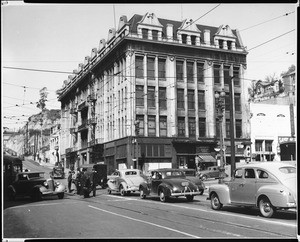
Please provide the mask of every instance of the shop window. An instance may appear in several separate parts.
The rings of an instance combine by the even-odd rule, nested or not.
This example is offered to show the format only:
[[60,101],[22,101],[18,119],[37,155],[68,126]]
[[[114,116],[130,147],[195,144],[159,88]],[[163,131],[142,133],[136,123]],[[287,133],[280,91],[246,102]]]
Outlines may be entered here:
[[262,151],[263,140],[255,140],[255,151],[260,152],[258,151]]

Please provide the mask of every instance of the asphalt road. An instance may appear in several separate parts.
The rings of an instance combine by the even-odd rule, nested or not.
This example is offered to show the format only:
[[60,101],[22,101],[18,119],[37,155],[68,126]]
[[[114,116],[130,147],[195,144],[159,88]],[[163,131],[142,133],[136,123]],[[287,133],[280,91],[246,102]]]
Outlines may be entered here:
[[161,203],[158,198],[149,197],[140,200],[138,193],[123,197],[118,194],[109,195],[105,189],[97,189],[97,197],[85,198],[67,193],[64,199],[60,200],[56,197],[46,198],[42,201],[33,203],[28,199],[21,199],[6,205],[3,214],[3,238],[10,238],[157,238],[210,238],[223,239],[227,238],[280,239],[297,239],[296,213],[286,212],[280,212],[273,218],[262,218],[257,209],[248,209],[232,207],[225,207],[220,211],[211,210],[209,203],[206,199],[206,193],[201,196],[196,196],[194,202],[187,202],[185,198],[172,199],[167,203]]

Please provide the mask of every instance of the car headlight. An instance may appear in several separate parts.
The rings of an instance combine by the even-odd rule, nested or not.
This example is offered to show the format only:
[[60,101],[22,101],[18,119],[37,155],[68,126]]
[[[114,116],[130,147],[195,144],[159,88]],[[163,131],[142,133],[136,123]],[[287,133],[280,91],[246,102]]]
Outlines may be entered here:
[[46,181],[42,184],[46,187],[48,186],[48,185],[47,181]]
[[57,186],[61,183],[57,181],[56,181],[55,184],[55,186]]

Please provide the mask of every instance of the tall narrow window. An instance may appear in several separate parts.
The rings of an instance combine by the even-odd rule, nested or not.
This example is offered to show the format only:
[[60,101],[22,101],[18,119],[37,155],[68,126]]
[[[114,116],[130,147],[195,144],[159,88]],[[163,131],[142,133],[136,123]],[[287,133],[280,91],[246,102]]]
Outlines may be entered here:
[[177,81],[183,81],[183,61],[176,61],[176,77]]
[[147,78],[149,79],[153,79],[151,80],[155,79],[155,59],[152,57],[148,57],[147,60]]
[[142,32],[142,38],[144,39],[148,39],[148,29],[144,29],[143,27]]
[[149,86],[147,90],[147,99],[148,107],[152,108],[153,106],[155,109],[155,87],[153,87]]
[[206,119],[204,118],[199,118],[199,137],[205,137],[206,135]]
[[136,78],[144,78],[144,74],[143,61],[143,57],[139,56],[136,56],[135,59],[135,66]]
[[167,109],[167,105],[166,102],[167,104],[166,100],[167,102],[166,97],[166,88],[164,87],[160,87],[159,90],[159,108],[162,109]]
[[144,115],[137,115],[136,118],[137,121],[139,121],[139,136],[143,136],[144,134]]
[[228,66],[224,66],[224,84],[228,84],[229,85],[231,80],[230,73],[230,67]]
[[230,111],[230,98],[229,93],[225,93],[225,109],[226,111]]
[[258,151],[263,151],[262,146],[263,148],[262,143],[263,145],[263,140],[255,140],[255,151],[260,152]]
[[235,122],[236,124],[236,138],[242,138],[242,120],[237,119]]
[[218,39],[220,40],[218,40],[219,44],[219,48],[221,49],[225,48],[223,46],[223,40]]
[[148,116],[148,135],[151,136],[155,136],[156,134],[156,129],[155,120],[155,116]]
[[196,135],[196,127],[195,118],[191,117],[189,118],[188,119],[189,135],[191,137],[195,137]]
[[233,71],[234,81],[234,86],[240,86],[239,70],[239,67],[233,67]]
[[235,93],[234,95],[235,105],[235,111],[241,111],[241,101],[240,94],[239,93]]
[[192,83],[194,82],[194,78],[193,80],[194,76],[193,67],[193,62],[187,62],[187,82]]
[[228,50],[232,50],[232,41],[227,41],[227,44]]
[[226,119],[226,137],[229,138],[230,136],[230,120],[228,119]]
[[136,105],[139,106],[144,106],[144,86],[140,86],[138,84],[136,87]]
[[158,59],[158,76],[159,80],[165,80],[166,76],[166,60],[164,59]]
[[192,45],[196,45],[196,36],[191,36],[191,43]]
[[195,109],[195,103],[194,90],[188,90],[188,109]]
[[201,90],[199,90],[198,93],[198,106],[199,110],[205,110],[205,91]]
[[204,64],[202,63],[197,63],[197,82],[199,83],[203,83],[204,81]]
[[214,72],[214,82],[215,84],[219,84],[220,82],[220,65],[215,65],[213,66]]
[[167,117],[165,116],[160,116],[159,119],[159,130],[161,138],[163,136],[167,136]]
[[178,117],[178,136],[180,137],[184,137],[185,135],[185,118],[183,117]]
[[265,140],[265,151],[268,152],[272,152],[272,148],[273,140]]
[[187,43],[187,35],[186,34],[182,34],[182,43],[185,44]]
[[177,89],[177,108],[182,109],[184,109],[184,89]]
[[158,40],[158,31],[156,30],[152,30],[152,39],[154,40]]

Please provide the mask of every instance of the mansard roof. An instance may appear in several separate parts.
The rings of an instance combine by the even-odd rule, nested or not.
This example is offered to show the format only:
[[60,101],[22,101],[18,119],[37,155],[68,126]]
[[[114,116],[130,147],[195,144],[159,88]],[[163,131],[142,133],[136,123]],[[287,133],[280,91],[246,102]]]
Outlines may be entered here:
[[[177,39],[177,30],[182,26],[183,22],[184,21],[178,21],[159,18],[158,17],[158,21],[163,25],[162,32],[163,30],[163,37],[166,37],[167,29],[166,31],[167,25],[168,24],[172,24],[173,26],[173,39]],[[203,36],[204,30],[210,30],[210,42],[214,44],[214,36],[218,31],[220,27],[221,26],[216,27],[204,25],[196,24],[196,26],[201,32],[201,42],[203,42]],[[144,15],[135,14],[128,22],[130,26],[130,32],[135,33],[137,33],[137,26],[144,16]],[[238,48],[242,47],[240,41],[239,43],[239,38],[236,38],[236,47]],[[236,36],[238,36],[236,32],[236,30],[232,30],[232,33]]]

